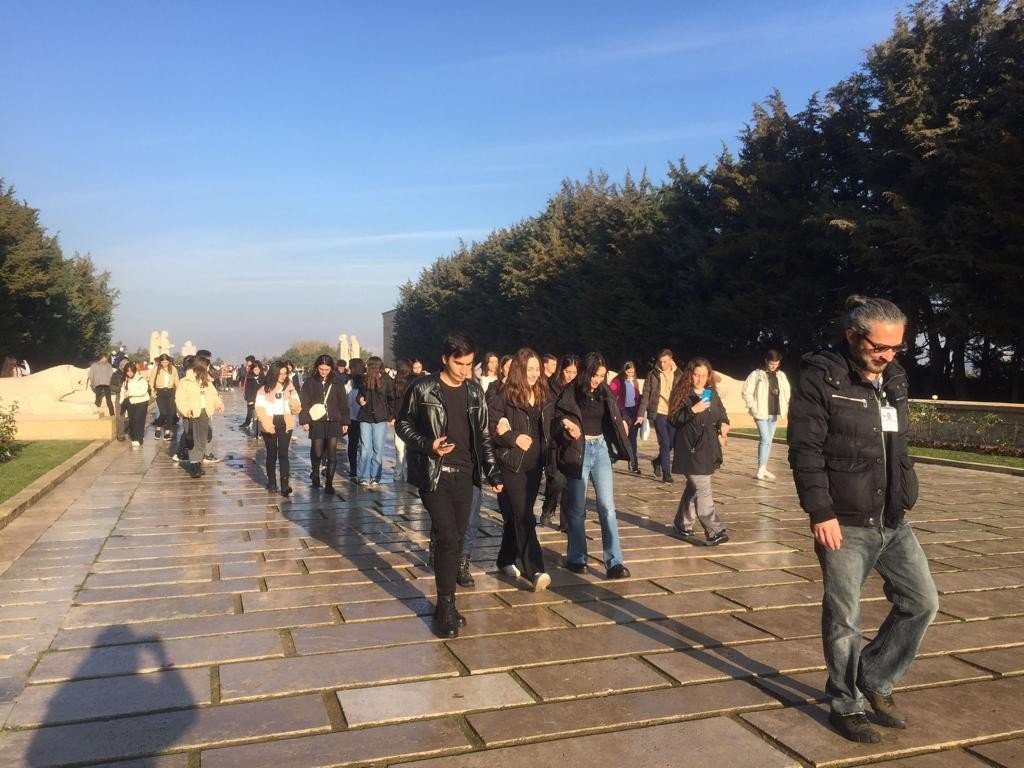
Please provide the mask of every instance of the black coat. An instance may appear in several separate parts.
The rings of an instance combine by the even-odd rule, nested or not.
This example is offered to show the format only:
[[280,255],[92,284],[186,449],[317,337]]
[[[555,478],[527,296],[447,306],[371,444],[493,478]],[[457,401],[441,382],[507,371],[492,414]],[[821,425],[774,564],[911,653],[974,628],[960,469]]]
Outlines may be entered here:
[[338,422],[343,425],[350,425],[350,414],[347,394],[344,386],[339,386],[333,375],[329,377],[325,383],[316,375],[307,379],[303,384],[299,392],[301,407],[299,418],[300,425],[312,423],[309,413],[310,407],[316,403],[324,403],[327,409],[327,413],[323,420],[331,422]]
[[[525,408],[513,404],[505,398],[501,389],[494,393],[496,385],[492,384],[487,393],[491,437],[495,448],[495,454],[503,472],[520,472],[526,452],[516,444],[517,437],[522,434],[530,435],[530,412]],[[551,446],[550,429],[551,420],[554,410],[554,402],[549,398],[540,410],[540,456],[539,463],[542,467],[549,459],[547,455]],[[498,435],[496,430],[498,422],[505,417],[509,422],[511,429],[502,435]]]
[[700,401],[700,396],[692,392],[683,402],[682,408],[670,416],[676,430],[672,471],[686,475],[710,475],[721,465],[722,453],[719,437],[721,424],[729,424],[728,415],[717,391],[713,388],[710,408],[700,413],[694,413],[692,407]]
[[[585,437],[582,433],[579,438],[572,439],[564,428],[562,420],[568,418],[582,429],[582,413],[576,398],[577,388],[574,383],[563,388],[555,403],[550,429],[550,433],[555,446],[558,470],[568,478],[578,479],[582,478],[582,469],[585,445]],[[601,383],[598,393],[605,405],[605,410],[602,420],[602,426],[611,461],[630,460],[631,450],[615,396],[606,383]]]
[[[417,486],[421,492],[436,490],[444,459],[433,452],[433,444],[436,439],[447,434],[448,421],[438,373],[417,378],[407,389],[395,425],[397,436],[405,442],[409,482]],[[471,442],[471,454],[474,458],[474,484],[479,486],[484,477],[492,487],[502,483],[488,428],[488,409],[482,388],[474,382],[467,380]]]
[[[860,370],[846,354],[831,349],[807,354],[801,360],[801,372],[790,406],[788,434],[789,459],[801,505],[815,524],[836,518],[844,525],[896,527],[917,501],[918,481],[909,452],[907,436],[909,425],[908,383],[905,371],[897,362],[890,363],[882,375],[883,387],[881,395],[877,393],[873,384],[863,379]],[[881,412],[883,395],[887,405],[897,410],[897,432],[882,431]]]

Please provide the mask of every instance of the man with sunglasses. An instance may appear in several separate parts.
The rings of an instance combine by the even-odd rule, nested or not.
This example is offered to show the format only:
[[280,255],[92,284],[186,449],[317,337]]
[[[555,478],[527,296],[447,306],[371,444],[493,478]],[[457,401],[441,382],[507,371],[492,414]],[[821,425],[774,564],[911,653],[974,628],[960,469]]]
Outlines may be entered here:
[[[882,737],[865,715],[865,700],[871,705],[877,723],[888,728],[905,728],[908,720],[892,698],[893,688],[908,670],[926,630],[938,610],[937,592],[923,551],[904,515],[918,499],[918,482],[908,450],[908,376],[894,357],[905,349],[906,316],[891,301],[854,295],[847,299],[841,347],[805,354],[790,410],[788,435],[790,463],[801,505],[808,514],[823,575],[822,632],[828,675],[826,690],[831,708],[829,723],[849,741],[877,743]],[[881,575],[892,609],[873,639],[863,648],[859,603],[864,582],[872,569]]]

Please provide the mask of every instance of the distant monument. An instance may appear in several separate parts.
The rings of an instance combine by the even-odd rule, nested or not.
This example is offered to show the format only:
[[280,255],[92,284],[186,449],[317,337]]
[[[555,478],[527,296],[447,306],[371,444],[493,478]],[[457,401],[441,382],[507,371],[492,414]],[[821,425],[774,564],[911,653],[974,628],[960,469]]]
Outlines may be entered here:
[[361,350],[359,343],[356,336],[352,334],[351,339],[351,358],[359,358]]
[[161,355],[165,354],[169,356],[174,345],[169,342],[169,334],[167,330],[163,330],[160,335],[159,352]]
[[197,348],[191,340],[187,340],[181,347],[181,353],[183,357],[192,355],[193,356],[197,353]]
[[338,354],[339,358],[348,361],[351,357],[349,342],[347,334],[341,334],[339,337],[339,349]]
[[148,362],[153,362],[160,354],[160,335],[158,331],[153,331],[150,336]]

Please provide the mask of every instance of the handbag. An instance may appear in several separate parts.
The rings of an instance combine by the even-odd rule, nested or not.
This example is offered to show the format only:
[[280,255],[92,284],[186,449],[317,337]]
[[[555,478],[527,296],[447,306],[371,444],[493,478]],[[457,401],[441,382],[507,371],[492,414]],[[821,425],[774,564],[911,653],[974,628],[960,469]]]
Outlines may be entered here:
[[333,385],[333,382],[327,389],[324,395],[324,399],[322,403],[315,403],[309,407],[309,416],[312,421],[318,421],[324,418],[327,414],[326,403]]
[[642,441],[646,441],[650,439],[651,427],[649,419],[645,417],[641,425],[640,430],[640,438]]
[[185,426],[179,444],[179,448],[190,452],[194,447],[194,435],[193,433],[194,419],[190,418],[185,418]]

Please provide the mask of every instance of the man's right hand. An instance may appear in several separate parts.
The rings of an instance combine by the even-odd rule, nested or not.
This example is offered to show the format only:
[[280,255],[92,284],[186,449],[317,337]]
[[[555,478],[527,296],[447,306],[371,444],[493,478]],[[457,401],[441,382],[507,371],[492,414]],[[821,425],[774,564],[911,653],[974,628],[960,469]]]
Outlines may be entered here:
[[811,526],[814,536],[816,542],[828,549],[833,550],[839,550],[842,544],[842,536],[841,527],[838,520],[834,518]]
[[433,451],[437,456],[442,457],[453,451],[455,447],[454,443],[445,445],[447,438],[443,436],[433,440],[432,447]]

